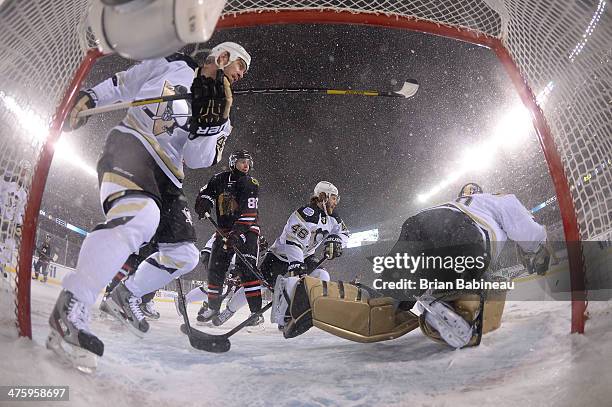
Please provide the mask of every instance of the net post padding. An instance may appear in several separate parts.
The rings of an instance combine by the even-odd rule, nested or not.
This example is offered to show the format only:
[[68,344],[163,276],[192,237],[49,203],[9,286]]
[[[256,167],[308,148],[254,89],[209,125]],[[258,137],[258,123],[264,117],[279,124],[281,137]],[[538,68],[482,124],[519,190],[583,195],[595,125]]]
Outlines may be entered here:
[[20,246],[16,288],[17,292],[16,299],[16,312],[19,335],[32,338],[32,332],[30,310],[31,267],[35,241],[37,224],[43,193],[53,156],[54,146],[61,134],[62,125],[68,114],[82,83],[94,62],[102,54],[97,50],[88,50],[84,59],[79,66],[58,107],[50,125],[49,133],[36,164],[25,212]]
[[520,73],[519,69],[505,46],[500,39],[470,30],[418,19],[392,15],[350,12],[333,10],[326,11],[316,10],[282,10],[232,14],[226,15],[217,23],[217,29],[248,27],[275,24],[300,24],[314,23],[365,25],[415,31],[447,37],[472,43],[490,48],[495,53],[510,77],[526,108],[531,112],[540,144],[543,150],[555,189],[562,218],[567,245],[571,287],[572,312],[571,333],[583,333],[586,316],[585,266],[582,250],[579,225],[574,204],[565,172],[551,131],[531,89]]

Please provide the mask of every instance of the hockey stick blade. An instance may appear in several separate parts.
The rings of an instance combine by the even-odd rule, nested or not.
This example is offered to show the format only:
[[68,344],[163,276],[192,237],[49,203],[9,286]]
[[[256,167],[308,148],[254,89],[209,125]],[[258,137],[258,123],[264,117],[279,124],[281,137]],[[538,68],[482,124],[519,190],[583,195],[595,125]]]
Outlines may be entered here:
[[404,83],[402,87],[399,91],[394,91],[394,94],[395,93],[402,96],[406,98],[410,98],[414,96],[417,92],[419,88],[419,85],[417,81],[413,79],[410,79],[405,82]]
[[188,336],[191,346],[196,349],[214,353],[224,353],[230,350],[231,344],[229,340],[226,336],[228,334],[218,335],[214,335],[208,334],[193,328],[189,330],[185,324],[181,324],[180,331]]
[[191,333],[185,324],[181,324],[181,332],[189,336],[190,342],[193,347],[199,350],[216,353],[223,353],[229,351],[231,347],[231,344],[229,338],[249,324],[254,319],[265,312],[272,307],[273,303],[271,301],[259,311],[252,314],[244,321],[229,331],[224,334],[216,335],[208,334],[191,327]]

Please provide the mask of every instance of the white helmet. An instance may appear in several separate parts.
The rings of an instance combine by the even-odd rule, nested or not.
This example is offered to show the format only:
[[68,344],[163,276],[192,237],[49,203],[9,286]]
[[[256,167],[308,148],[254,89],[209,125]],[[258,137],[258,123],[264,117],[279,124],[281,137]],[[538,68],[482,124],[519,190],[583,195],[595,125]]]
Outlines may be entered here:
[[314,195],[318,197],[320,193],[324,193],[330,196],[335,194],[339,199],[339,196],[338,189],[331,183],[327,181],[321,181],[315,186],[314,191]]
[[236,43],[232,42],[224,42],[219,44],[212,49],[209,56],[217,57],[226,51],[229,53],[229,63],[233,62],[239,58],[245,62],[246,66],[246,72],[249,68],[251,63],[251,57],[244,47]]

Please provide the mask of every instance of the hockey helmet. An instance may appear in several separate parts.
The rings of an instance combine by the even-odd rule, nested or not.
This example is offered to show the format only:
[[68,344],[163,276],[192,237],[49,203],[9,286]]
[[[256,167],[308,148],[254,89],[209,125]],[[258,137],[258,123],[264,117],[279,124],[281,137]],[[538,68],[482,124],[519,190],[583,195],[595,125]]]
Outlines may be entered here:
[[483,189],[478,184],[470,182],[470,183],[465,184],[461,189],[459,193],[458,197],[468,196],[476,194],[480,194],[483,193]]
[[339,201],[339,195],[337,187],[334,186],[331,182],[325,181],[321,181],[315,186],[314,191],[314,195],[318,197],[320,193],[324,193],[329,196],[333,195],[337,196],[338,203]]
[[241,149],[235,151],[230,154],[229,159],[229,165],[230,169],[234,170],[236,162],[240,159],[247,159],[249,162],[249,169],[253,169],[254,165],[254,162],[251,154],[245,149]]
[[243,60],[246,64],[246,68],[245,73],[249,69],[251,62],[251,57],[244,47],[236,43],[232,42],[224,42],[219,44],[212,49],[209,56],[217,57],[226,51],[229,53],[229,63],[233,62],[239,58]]

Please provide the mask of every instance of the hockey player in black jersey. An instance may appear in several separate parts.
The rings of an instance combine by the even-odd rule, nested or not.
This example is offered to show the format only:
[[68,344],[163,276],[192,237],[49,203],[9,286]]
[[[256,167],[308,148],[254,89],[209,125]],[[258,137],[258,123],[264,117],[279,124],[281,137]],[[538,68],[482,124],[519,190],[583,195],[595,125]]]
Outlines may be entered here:
[[[259,182],[248,174],[253,165],[252,155],[247,150],[237,150],[230,155],[229,162],[230,171],[225,172],[214,175],[204,187],[198,193],[195,206],[196,213],[202,218],[211,213],[212,209],[216,207],[217,222],[222,232],[227,236],[226,241],[218,232],[212,247],[208,270],[208,310],[198,316],[198,321],[207,322],[219,314],[223,285],[228,267],[234,253],[233,247],[237,248],[249,261],[252,267],[257,267],[257,257],[258,237],[260,230],[257,224],[258,214],[258,202]],[[251,312],[260,311],[262,302],[261,295],[261,283],[241,260],[237,258],[236,265],[236,272],[241,278],[241,284],[244,289]]]
[[46,282],[48,277],[48,268],[52,258],[51,251],[51,236],[47,233],[40,248],[37,248],[36,251],[39,257],[34,267],[35,271],[34,275],[32,279],[38,280],[39,274],[43,274],[43,278],[42,282]]

